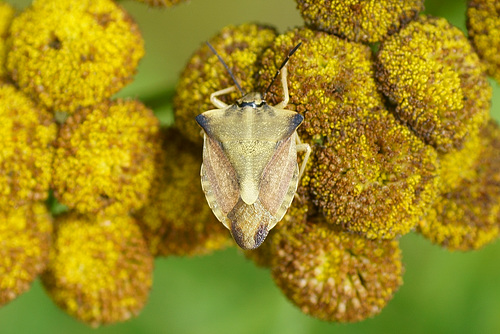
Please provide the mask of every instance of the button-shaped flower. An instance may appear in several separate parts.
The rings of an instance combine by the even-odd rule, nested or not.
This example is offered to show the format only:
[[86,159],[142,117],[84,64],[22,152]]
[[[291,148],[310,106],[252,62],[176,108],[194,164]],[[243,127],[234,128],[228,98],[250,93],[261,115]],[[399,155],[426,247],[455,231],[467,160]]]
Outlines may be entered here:
[[28,290],[35,279],[45,268],[47,264],[52,235],[52,218],[47,209],[43,203],[33,203],[35,204],[26,205],[12,209],[0,211],[0,305],[3,305],[12,300],[22,293]]
[[75,213],[70,213],[58,217],[55,223],[55,234],[47,268],[42,277],[42,282],[54,302],[71,315],[84,322],[95,326],[127,320],[138,313],[146,303],[152,282],[153,259],[148,250],[139,228],[134,220],[127,216],[101,217],[97,219]]
[[467,25],[470,39],[479,55],[486,64],[488,74],[495,78],[500,83],[500,1],[496,0],[472,0],[467,3],[468,7],[467,14]]
[[491,89],[478,57],[467,39],[459,29],[453,26],[444,19],[423,16],[382,42],[377,57],[377,77],[383,92],[395,106],[395,112],[398,118],[417,134],[420,138],[441,152],[446,152],[461,148],[468,135],[475,135],[485,123],[488,117],[490,105]]
[[66,120],[61,127],[56,144],[52,185],[55,195],[60,202],[83,213],[125,214],[142,206],[148,201],[148,194],[155,171],[155,160],[160,151],[159,128],[158,118],[140,102],[133,100],[105,101],[92,107],[81,109]]
[[497,239],[500,232],[500,128],[494,121],[490,121],[481,131],[477,145],[474,145],[474,150],[479,151],[479,155],[471,154],[476,157],[472,166],[466,167],[453,187],[448,187],[436,201],[419,224],[418,231],[434,243],[441,245],[451,250],[466,250],[477,249]]
[[307,25],[315,29],[332,33],[345,38],[349,40],[361,42],[377,42],[383,39],[389,34],[393,33],[409,21],[414,19],[423,8],[424,0],[409,0],[405,1],[395,0],[333,0],[329,1],[317,0],[297,0],[298,8]]
[[22,91],[52,110],[72,113],[78,108],[92,105],[110,97],[133,79],[138,62],[144,54],[143,41],[137,26],[128,14],[112,0],[85,0],[81,1],[63,0],[35,0],[31,6],[14,19],[10,29],[11,33],[7,62],[8,71]]
[[34,201],[47,199],[51,178],[51,166],[54,154],[54,149],[52,145],[56,137],[57,127],[52,115],[44,109],[34,104],[34,102],[10,84],[0,82],[0,208],[6,210]]
[[[401,260],[401,251],[397,240],[369,240],[359,235],[347,232],[339,228],[333,228],[320,217],[311,217],[304,221],[291,221],[278,227],[269,237],[265,248],[271,260],[269,264],[273,278],[285,295],[305,313],[320,319],[329,321],[346,322],[359,321],[378,314],[392,297],[402,283],[403,266]],[[259,248],[256,252],[261,253]]]

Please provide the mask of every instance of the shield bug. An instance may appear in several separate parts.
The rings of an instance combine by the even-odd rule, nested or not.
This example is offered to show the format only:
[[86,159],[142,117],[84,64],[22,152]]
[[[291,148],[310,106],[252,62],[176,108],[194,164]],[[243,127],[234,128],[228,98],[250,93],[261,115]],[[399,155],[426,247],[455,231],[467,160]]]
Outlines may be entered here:
[[[211,93],[210,101],[217,109],[206,111],[195,118],[204,131],[203,162],[201,168],[201,183],[208,203],[215,215],[230,231],[237,244],[244,249],[255,249],[263,243],[269,231],[283,218],[293,199],[300,179],[311,151],[310,146],[300,142],[296,130],[303,120],[303,116],[293,111],[285,109],[289,99],[287,81],[287,61],[300,46],[301,42],[291,50],[279,68],[264,94],[257,92],[244,93],[230,69],[211,45],[207,42],[209,47],[219,59],[231,76],[236,85]],[[266,103],[265,96],[280,72],[283,90],[283,101],[272,107]],[[227,105],[216,97],[237,90],[243,95],[233,105]],[[306,151],[300,170],[297,161],[297,151]]]

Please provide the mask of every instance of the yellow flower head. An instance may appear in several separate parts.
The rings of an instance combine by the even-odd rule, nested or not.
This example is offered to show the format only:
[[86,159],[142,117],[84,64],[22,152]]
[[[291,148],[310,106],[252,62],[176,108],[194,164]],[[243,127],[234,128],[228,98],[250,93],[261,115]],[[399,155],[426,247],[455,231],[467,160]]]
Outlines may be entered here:
[[46,199],[48,195],[49,184],[51,179],[51,166],[54,154],[52,144],[57,134],[57,127],[51,114],[39,107],[12,85],[0,82],[0,208],[5,209],[12,208],[33,201]]
[[448,23],[445,19],[422,16],[382,43],[377,57],[377,75],[382,90],[396,106],[396,112],[400,120],[406,124],[423,140],[443,152],[461,148],[467,136],[475,134],[486,121],[490,107],[491,89],[478,57],[461,31]]
[[[271,47],[264,52],[259,70],[260,77],[258,90],[264,90],[269,84],[281,63],[289,51],[300,42],[304,43],[288,61],[288,87],[290,99],[287,109],[295,110],[304,115],[304,122],[299,128],[301,135],[316,142],[321,143],[325,136],[330,134],[335,123],[355,115],[362,117],[377,113],[384,107],[381,95],[378,93],[372,70],[371,51],[369,47],[358,43],[348,41],[326,33],[314,31],[307,28],[298,28],[276,37]],[[281,83],[276,82],[271,88],[267,98],[271,105],[281,102],[283,96]]]
[[110,97],[131,81],[139,60],[144,54],[143,41],[137,26],[125,11],[112,0],[35,0],[31,7],[14,19],[11,27],[10,48],[7,60],[7,68],[20,89],[52,110],[69,112],[73,112],[79,107],[91,105]]
[[488,73],[500,83],[500,1],[496,0],[473,0],[468,1],[467,22],[469,36],[475,48],[479,55],[486,64]]
[[305,223],[301,222],[277,226],[277,231],[269,237],[274,257],[271,265],[272,275],[276,283],[287,297],[305,313],[317,318],[328,321],[349,322],[359,321],[378,314],[392,297],[402,283],[403,266],[401,260],[401,253],[398,241],[380,240],[368,240],[358,235],[335,229],[321,219],[310,219]]
[[49,262],[46,270],[42,276],[42,281],[48,293],[57,305],[79,320],[94,326],[127,320],[138,313],[146,303],[152,282],[153,258],[149,253],[145,242],[135,221],[128,216],[102,217],[96,219],[79,215],[74,212],[57,217],[54,243],[50,251]]
[[14,8],[8,4],[0,1],[0,77],[4,77],[6,74],[5,64],[6,58],[6,41],[8,33],[8,30],[13,19],[15,14]]
[[439,188],[441,193],[446,193],[450,191],[465,178],[473,178],[475,174],[474,170],[476,166],[478,157],[483,149],[481,146],[483,143],[480,132],[467,137],[463,144],[463,146],[460,150],[456,150],[446,153],[442,153],[438,155],[441,167],[440,184]]
[[180,255],[198,255],[205,254],[232,244],[230,235],[227,229],[216,219],[206,201],[200,185],[200,170],[202,154],[201,145],[196,145],[189,141],[176,130],[170,129],[163,134],[163,148],[161,156],[158,162],[157,174],[151,188],[152,195],[149,203],[136,214],[152,254],[157,256]]
[[44,269],[47,263],[51,239],[52,227],[52,220],[44,204],[38,202],[28,205],[19,207],[12,209],[0,211],[0,305],[4,305],[29,289],[31,284],[34,280]]
[[346,38],[349,40],[365,42],[376,42],[381,40],[390,34],[396,31],[403,25],[416,17],[423,8],[423,0],[410,0],[406,1],[394,0],[385,0],[381,1],[377,0],[334,0],[330,1],[308,0],[297,0],[298,8],[307,25],[313,28],[335,34]]
[[[373,74],[370,49],[366,46],[343,40],[332,35],[301,28],[277,37],[273,44],[262,56],[261,83],[268,83],[287,52],[301,40],[302,45],[289,61],[288,68],[290,102],[287,107],[304,115],[304,122],[298,130],[300,137],[312,144],[317,144],[313,148],[313,157],[302,184],[310,188],[312,200],[331,223],[340,225],[352,231],[359,232],[369,238],[392,238],[410,231],[436,195],[438,169],[436,152],[422,142],[407,128],[399,124],[391,113],[386,110],[381,96],[378,92]],[[273,85],[270,101],[276,103],[281,100],[281,85]]]
[[183,2],[185,2],[188,0],[139,0],[137,1],[142,2],[148,4],[149,6],[156,7],[171,7]]
[[441,245],[451,250],[468,250],[477,249],[497,239],[500,231],[500,129],[494,121],[490,121],[485,128],[481,130],[480,139],[480,153],[471,169],[455,187],[442,194],[418,225],[418,231],[434,243]]
[[89,108],[81,109],[67,119],[61,128],[56,144],[56,150],[53,168],[53,178],[52,185],[56,198],[62,203],[83,213],[125,214],[130,211],[142,207],[148,199],[148,194],[155,170],[155,160],[161,149],[159,137],[159,122],[152,112],[139,102],[132,100],[118,100],[113,102],[107,101]]
[[[234,85],[233,81],[223,66],[207,45],[203,45],[191,58],[180,77],[174,98],[174,108],[176,120],[176,125],[183,134],[191,140],[197,142],[201,142],[200,129],[194,119],[199,113],[216,108],[210,103],[210,95],[217,91]],[[255,75],[258,69],[256,64],[257,58],[264,49],[270,45],[276,34],[274,29],[254,24],[245,24],[238,26],[230,26],[223,28],[221,32],[209,41],[227,64],[246,93],[253,90],[255,86]],[[239,91],[234,93],[221,96],[221,100],[227,103],[233,103],[240,95]]]

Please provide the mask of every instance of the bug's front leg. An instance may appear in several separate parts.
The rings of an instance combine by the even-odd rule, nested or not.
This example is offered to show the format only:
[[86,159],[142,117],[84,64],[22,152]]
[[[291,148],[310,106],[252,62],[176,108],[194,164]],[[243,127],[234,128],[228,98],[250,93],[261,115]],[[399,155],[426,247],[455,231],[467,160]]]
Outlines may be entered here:
[[282,77],[281,75],[283,94],[283,101],[276,105],[274,107],[278,109],[285,109],[285,108],[289,101],[289,96],[287,82],[287,65],[285,65],[282,70]]
[[[299,170],[299,178],[298,176],[299,184],[304,172],[312,150],[309,144],[305,143],[302,143],[297,133],[295,131],[296,151],[297,152],[305,152],[305,154]],[[296,192],[295,192],[294,196],[296,200],[300,201],[301,202],[303,201]]]
[[299,180],[300,180],[304,172],[305,168],[310,156],[312,150],[309,144],[305,143],[302,143],[297,133],[295,133],[296,147],[296,151],[299,152],[305,152],[305,153],[299,172]]
[[218,96],[230,93],[236,90],[236,86],[232,86],[215,92],[211,94],[210,99],[211,103],[216,107],[220,109],[224,109],[225,108],[229,106],[223,102],[216,97]]

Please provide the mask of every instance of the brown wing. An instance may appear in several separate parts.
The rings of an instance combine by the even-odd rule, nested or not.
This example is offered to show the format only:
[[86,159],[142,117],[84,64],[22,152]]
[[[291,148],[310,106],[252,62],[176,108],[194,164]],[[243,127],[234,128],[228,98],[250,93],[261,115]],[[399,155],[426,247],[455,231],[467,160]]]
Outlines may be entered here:
[[238,201],[239,197],[239,189],[236,175],[229,161],[222,150],[218,142],[205,135],[204,138],[203,163],[201,172],[202,182],[202,186],[209,204],[217,218],[230,230],[230,222],[227,218],[227,214],[231,211]]
[[[276,218],[276,222],[280,221],[291,203],[298,184],[298,169],[295,137],[295,133],[285,141],[281,142],[272,158],[265,168],[261,179],[259,199],[264,207]],[[270,230],[274,225],[269,227]]]

